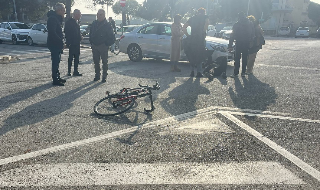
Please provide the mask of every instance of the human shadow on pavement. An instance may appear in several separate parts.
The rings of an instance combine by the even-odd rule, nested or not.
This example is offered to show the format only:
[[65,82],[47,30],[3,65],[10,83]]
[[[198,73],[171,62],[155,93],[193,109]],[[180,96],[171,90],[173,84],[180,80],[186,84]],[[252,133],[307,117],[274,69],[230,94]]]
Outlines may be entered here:
[[26,90],[13,94],[8,95],[4,97],[0,98],[0,112],[8,108],[12,105],[25,100],[35,95],[36,94],[46,90],[52,87],[52,83],[47,83],[42,85],[41,85],[31,89]]
[[179,86],[170,91],[167,98],[161,101],[162,108],[172,115],[179,115],[185,113],[191,112],[197,110],[196,104],[199,96],[203,94],[208,95],[210,94],[210,92],[207,88],[203,87],[200,83],[200,78],[195,78],[190,77],[189,79]]
[[65,111],[69,109],[73,106],[73,101],[100,85],[101,83],[92,84],[95,82],[90,82],[66,93],[60,95],[56,97],[39,102],[36,103],[29,106],[17,113],[12,115],[5,120],[3,125],[0,129],[0,135],[3,135],[12,130],[16,129],[20,127],[34,124],[55,116],[60,114]]
[[239,78],[237,77],[233,80],[235,80],[235,87],[234,89],[230,87],[229,88],[229,93],[232,100],[235,106],[242,109],[246,109],[259,110],[263,111],[267,110],[268,106],[276,102],[277,96],[275,89],[268,84],[262,82],[253,75],[249,75],[248,78],[244,77],[241,77],[243,81],[243,85],[241,82]]

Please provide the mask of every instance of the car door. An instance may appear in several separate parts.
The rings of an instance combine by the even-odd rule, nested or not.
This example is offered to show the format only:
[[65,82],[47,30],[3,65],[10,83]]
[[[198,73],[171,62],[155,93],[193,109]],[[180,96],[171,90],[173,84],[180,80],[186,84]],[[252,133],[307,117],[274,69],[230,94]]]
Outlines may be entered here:
[[158,45],[158,55],[162,58],[170,58],[171,50],[171,35],[172,37],[171,30],[171,25],[169,24],[161,24],[160,26],[159,24],[159,28]]
[[35,24],[31,29],[29,33],[29,35],[31,38],[33,42],[34,43],[38,43],[37,34],[38,33],[37,26],[39,25]]
[[46,27],[42,24],[39,24],[38,28],[39,30],[38,36],[39,38],[39,43],[44,44],[48,43],[47,42],[47,35],[48,35]]
[[156,24],[149,24],[151,25],[147,25],[139,30],[137,34],[138,43],[142,51],[143,56],[148,56],[148,55],[152,56],[156,56],[157,55],[158,45],[158,41],[157,43],[158,37],[158,25]]
[[12,39],[11,33],[11,29],[12,30],[10,25],[8,24],[10,23],[6,23],[5,26],[4,31],[3,35],[4,33],[4,38],[9,41]]
[[5,23],[1,23],[0,26],[0,40],[4,38],[4,35]]

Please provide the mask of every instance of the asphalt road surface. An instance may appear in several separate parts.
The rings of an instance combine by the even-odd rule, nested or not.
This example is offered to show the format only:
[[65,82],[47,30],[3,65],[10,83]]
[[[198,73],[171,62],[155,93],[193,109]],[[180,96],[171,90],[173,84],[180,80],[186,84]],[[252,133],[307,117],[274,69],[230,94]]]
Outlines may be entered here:
[[[61,75],[67,80],[65,87],[51,86],[51,65],[50,54],[46,47],[21,45],[0,44],[0,56],[11,55],[20,58],[10,63],[0,63],[0,189],[184,189],[320,189],[320,82],[319,39],[306,39],[278,38],[266,37],[266,44],[258,54],[253,75],[233,79],[229,77],[225,80],[219,77],[210,82],[205,78],[190,78],[189,64],[185,62],[179,63],[182,73],[170,73],[170,61],[164,60],[144,59],[140,62],[129,62],[127,55],[121,54],[117,55],[110,54],[109,63],[109,74],[106,83],[94,82],[94,68],[92,64],[91,48],[82,47],[79,70],[83,77],[67,77],[67,61],[68,49],[64,52],[60,66]],[[143,112],[143,108],[150,108],[149,98],[138,99],[132,110],[119,116],[109,117],[99,117],[94,114],[93,107],[96,102],[105,96],[105,91],[116,92],[125,87],[137,87],[139,83],[153,85],[157,80],[161,86],[160,90],[154,91],[154,103],[156,110],[148,116]],[[233,63],[228,64],[228,75],[232,75]]]

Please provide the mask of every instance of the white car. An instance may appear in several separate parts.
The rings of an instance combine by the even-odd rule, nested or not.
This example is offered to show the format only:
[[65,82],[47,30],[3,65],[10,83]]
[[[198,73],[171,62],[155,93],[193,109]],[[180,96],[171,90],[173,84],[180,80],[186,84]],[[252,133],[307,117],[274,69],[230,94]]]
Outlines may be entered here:
[[31,45],[37,44],[42,45],[47,44],[47,39],[48,33],[47,28],[45,24],[34,24],[31,29],[28,35],[28,45],[33,46]]
[[309,31],[310,33],[309,28],[310,27],[299,27],[296,32],[295,36],[296,38],[299,37],[309,37]]
[[30,30],[28,26],[26,24],[18,22],[2,22],[0,25],[0,43],[2,43],[2,41],[10,41],[15,45],[20,43],[21,42],[25,42],[27,41],[27,37]]
[[288,27],[281,27],[278,31],[278,36],[289,36],[290,34],[290,28]]
[[[172,23],[168,22],[158,22],[154,23],[146,24],[135,29],[132,32],[123,34],[120,39],[119,46],[120,51],[128,55],[130,60],[135,62],[140,61],[144,58],[166,59],[170,59],[171,47],[171,27]],[[230,62],[234,56],[228,52],[228,41],[223,39],[219,39],[214,37],[206,37],[206,48],[209,50],[215,50],[212,56],[212,61],[214,61],[219,57],[227,57]],[[181,52],[181,60],[187,60],[186,56],[183,50]]]
[[81,25],[80,28],[80,32],[82,36],[85,36],[89,34],[88,27],[90,26],[86,25]]

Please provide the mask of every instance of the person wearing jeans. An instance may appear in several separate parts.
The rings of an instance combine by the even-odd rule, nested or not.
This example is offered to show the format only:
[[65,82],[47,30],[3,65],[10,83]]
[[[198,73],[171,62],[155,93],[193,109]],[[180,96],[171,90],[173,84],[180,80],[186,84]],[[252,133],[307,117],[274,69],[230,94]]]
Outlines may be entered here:
[[55,11],[51,10],[47,13],[48,18],[47,25],[48,33],[47,42],[47,46],[51,53],[52,67],[52,75],[53,85],[62,86],[63,86],[66,81],[66,80],[60,78],[59,67],[60,62],[61,58],[61,54],[63,50],[64,46],[63,40],[62,25],[62,21],[64,17],[65,13],[65,5],[61,3],[57,3],[55,7]]

